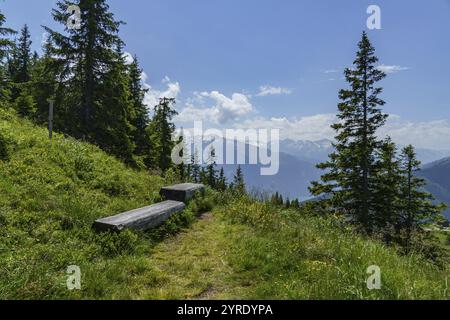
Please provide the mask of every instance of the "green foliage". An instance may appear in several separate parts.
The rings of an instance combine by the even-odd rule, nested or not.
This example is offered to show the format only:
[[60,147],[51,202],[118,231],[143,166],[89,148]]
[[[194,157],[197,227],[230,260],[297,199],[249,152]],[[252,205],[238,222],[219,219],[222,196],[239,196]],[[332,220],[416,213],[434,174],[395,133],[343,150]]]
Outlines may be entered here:
[[359,47],[353,68],[347,68],[344,73],[351,89],[341,90],[339,94],[341,101],[339,105],[338,122],[331,127],[337,132],[336,141],[336,152],[332,153],[328,162],[318,165],[320,169],[329,170],[322,177],[322,183],[314,182],[311,190],[314,195],[318,196],[325,193],[333,195],[331,199],[334,207],[338,210],[352,215],[366,233],[372,232],[375,201],[372,196],[373,187],[376,177],[377,170],[375,156],[380,144],[375,132],[386,122],[387,116],[378,108],[386,103],[377,96],[382,92],[382,88],[376,87],[376,83],[384,78],[385,74],[376,68],[377,58],[374,54],[375,50],[364,31]]
[[172,151],[175,147],[175,143],[172,139],[175,131],[175,126],[172,122],[173,117],[179,114],[175,110],[173,106],[175,103],[175,99],[169,98],[161,98],[159,104],[154,109],[154,116],[148,128],[149,133],[151,138],[150,138],[152,153],[149,157],[148,161],[152,166],[154,168],[158,168],[164,172],[168,170],[173,165],[172,160]]
[[133,62],[129,65],[128,70],[130,80],[129,83],[130,99],[132,107],[130,111],[130,121],[133,128],[132,136],[136,147],[134,153],[138,155],[148,155],[150,151],[149,136],[148,132],[146,130],[149,124],[149,117],[147,107],[143,102],[145,94],[148,90],[143,88],[142,83],[142,69],[140,69],[137,56],[134,56]]
[[[131,122],[135,120],[134,104],[130,92],[130,76],[123,57],[123,43],[118,34],[122,22],[116,21],[105,0],[96,1],[92,0],[79,2],[81,13],[80,29],[65,29],[65,33],[60,33],[49,28],[44,27],[49,36],[46,46],[46,52],[48,64],[46,68],[56,77],[57,85],[54,92],[49,92],[51,96],[56,95],[57,115],[55,123],[55,129],[77,138],[85,139],[98,145],[104,150],[132,164],[132,154],[134,149],[133,136],[134,129]],[[53,17],[55,21],[65,26],[70,15],[67,10],[73,1],[62,0],[57,3],[58,8],[53,11]]]
[[[64,277],[67,266],[74,264],[81,267],[86,278],[83,282],[86,289],[82,295],[94,297],[111,297],[112,289],[121,290],[114,279],[107,290],[95,293],[91,289],[104,280],[102,272],[113,272],[123,261],[125,256],[145,256],[150,248],[145,237],[129,232],[118,235],[98,235],[90,228],[96,219],[154,203],[159,197],[159,190],[165,183],[161,178],[129,169],[121,162],[104,154],[99,148],[56,134],[52,144],[48,141],[47,130],[36,127],[26,120],[18,118],[13,112],[0,109],[0,131],[9,152],[9,161],[0,163],[0,229],[0,268],[4,271],[0,275],[0,299],[43,299],[70,298],[72,294],[65,287]],[[92,270],[99,271],[96,276],[89,276]],[[119,268],[135,268],[129,264]]]
[[[216,209],[216,214],[232,225],[225,233],[229,245],[225,255],[227,264],[232,268],[231,280],[234,287],[243,288],[236,297],[247,299],[424,299],[449,299],[449,293],[446,289],[446,278],[448,274],[448,265],[441,268],[429,262],[419,254],[411,253],[406,256],[399,256],[395,249],[386,247],[377,241],[363,238],[349,226],[342,225],[336,218],[314,216],[307,210],[286,210],[266,204],[257,203],[245,196],[231,201],[227,204]],[[368,290],[366,282],[368,275],[365,270],[372,265],[380,266],[382,273],[382,290]]]
[[346,80],[350,85],[350,89],[340,91],[340,98],[338,118],[339,122],[331,126],[337,133],[335,147],[336,151],[330,155],[329,161],[316,166],[327,171],[321,178],[322,182],[313,182],[310,190],[315,196],[328,195],[327,199],[322,201],[330,212],[345,215],[365,233],[369,235],[377,234],[387,243],[395,242],[403,245],[407,252],[413,233],[421,232],[419,226],[424,223],[436,222],[442,217],[443,205],[437,206],[432,204],[433,196],[423,191],[426,181],[416,176],[421,164],[417,160],[412,145],[404,149],[399,160],[396,147],[389,137],[381,142],[377,136],[377,130],[386,123],[387,116],[379,108],[386,103],[378,97],[384,90],[375,84],[387,76],[376,67],[378,59],[374,54],[375,50],[364,31],[353,69],[345,69]]
[[28,26],[26,24],[21,30],[19,38],[17,44],[13,48],[11,56],[8,61],[8,66],[9,80],[12,81],[12,100],[17,99],[21,94],[21,89],[20,85],[27,83],[31,80],[31,62],[32,57],[31,50],[32,41]]
[[245,194],[246,192],[246,187],[244,177],[241,166],[239,165],[233,178],[233,181],[230,187],[235,193],[240,194]]
[[33,96],[30,95],[25,92],[27,91],[22,91],[20,95],[17,98],[15,102],[15,107],[17,111],[20,116],[30,118],[34,117],[35,114],[37,110],[35,101],[34,100]]
[[7,74],[7,69],[5,65],[5,59],[14,47],[14,43],[9,37],[15,34],[16,32],[10,28],[4,27],[5,21],[6,23],[6,18],[0,10],[0,102],[9,100],[10,95],[10,91]]

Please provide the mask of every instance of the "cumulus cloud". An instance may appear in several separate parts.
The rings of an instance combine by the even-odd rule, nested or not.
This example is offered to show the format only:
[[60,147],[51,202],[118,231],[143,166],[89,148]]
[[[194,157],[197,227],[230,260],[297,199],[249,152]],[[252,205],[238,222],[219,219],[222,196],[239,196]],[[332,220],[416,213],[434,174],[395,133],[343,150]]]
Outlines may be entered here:
[[251,113],[254,109],[247,95],[240,93],[233,93],[230,98],[218,91],[213,91],[209,92],[194,93],[194,98],[189,100],[186,104],[186,106],[180,113],[176,120],[180,122],[191,122],[194,120],[200,120],[212,122],[218,124],[224,124],[230,121],[239,119]]
[[147,75],[144,71],[142,74],[143,87],[149,91],[145,95],[144,99],[144,103],[148,108],[152,108],[158,104],[160,99],[165,97],[166,98],[177,98],[181,91],[181,87],[179,82],[174,82],[167,76],[162,80],[162,84],[166,86],[166,90],[159,90],[154,88],[146,82],[149,80]]
[[379,66],[378,65],[377,69],[387,74],[397,73],[397,72],[409,70],[409,68],[407,67],[402,67],[398,65],[385,65],[383,64]]
[[286,88],[270,86],[268,85],[264,85],[266,86],[261,86],[259,89],[259,93],[256,95],[262,97],[272,95],[284,95],[282,94],[288,95],[292,93],[292,90]]

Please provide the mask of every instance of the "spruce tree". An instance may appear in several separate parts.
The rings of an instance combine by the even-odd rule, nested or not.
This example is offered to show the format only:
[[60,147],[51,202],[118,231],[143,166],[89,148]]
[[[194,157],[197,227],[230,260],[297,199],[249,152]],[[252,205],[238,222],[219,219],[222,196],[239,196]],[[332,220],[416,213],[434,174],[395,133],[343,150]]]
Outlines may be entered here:
[[129,86],[131,105],[131,123],[133,127],[133,139],[135,146],[135,154],[140,155],[145,155],[150,148],[148,131],[146,130],[149,123],[149,116],[147,107],[144,103],[144,99],[145,95],[148,90],[143,88],[142,81],[142,70],[139,66],[138,58],[135,55],[133,61],[129,66],[129,72],[130,82]]
[[14,47],[14,42],[8,37],[12,35],[13,35],[17,32],[10,28],[4,27],[4,25],[6,22],[6,18],[4,14],[0,11],[0,62],[4,62],[5,57],[6,59],[12,47]]
[[216,189],[217,187],[217,183],[218,177],[217,179],[216,160],[216,156],[214,148],[211,148],[209,153],[209,157],[207,160],[207,165],[205,171],[206,184],[210,186],[211,188]]
[[15,70],[15,74],[11,74],[11,79],[14,83],[19,84],[25,83],[29,82],[31,77],[30,72],[32,56],[31,47],[32,44],[31,37],[28,26],[25,24],[23,28],[21,29],[20,36],[18,40],[17,47],[15,54],[16,61],[13,62]]
[[174,116],[178,114],[173,107],[175,103],[175,99],[171,98],[161,98],[159,104],[154,109],[154,115],[149,128],[150,134],[150,138],[153,148],[153,162],[158,168],[164,172],[168,170],[172,165],[172,151],[175,146],[175,142],[171,140],[175,131],[175,126],[172,121]]
[[244,177],[241,166],[239,165],[233,179],[233,187],[235,191],[241,194],[245,194],[246,190],[245,181],[244,182]]
[[421,164],[417,157],[413,146],[409,145],[402,150],[401,159],[401,168],[402,176],[400,188],[400,197],[401,201],[400,212],[400,216],[398,220],[398,229],[402,231],[403,245],[409,252],[412,238],[414,232],[419,230],[422,224],[439,221],[442,219],[442,212],[445,208],[445,204],[437,205],[433,204],[434,196],[423,190],[427,182],[422,178],[418,177],[417,173],[420,169]]
[[227,179],[225,175],[224,168],[221,168],[218,179],[217,184],[217,190],[223,192],[225,192],[227,189]]
[[193,154],[191,156],[191,178],[194,183],[199,183],[200,181],[200,166],[198,158],[198,152],[196,149]]
[[339,112],[338,117],[339,121],[331,127],[337,132],[335,146],[336,151],[330,155],[329,161],[318,165],[319,169],[329,171],[321,177],[322,182],[314,182],[310,190],[316,196],[323,194],[330,194],[332,205],[336,210],[354,217],[354,221],[360,225],[366,233],[372,233],[374,206],[375,202],[372,191],[376,182],[376,151],[380,146],[380,142],[377,138],[376,131],[385,123],[387,116],[381,112],[380,107],[386,103],[378,97],[382,92],[382,88],[376,87],[376,83],[384,78],[385,74],[376,68],[377,58],[374,54],[374,49],[365,31],[361,40],[353,68],[346,68],[345,73],[345,78],[350,85],[349,89],[341,90],[339,96],[341,101],[338,106]]
[[9,79],[7,75],[7,71],[5,63],[7,58],[11,51],[14,47],[14,43],[9,37],[17,33],[13,29],[5,27],[4,26],[6,19],[5,15],[0,11],[0,102],[9,99],[10,93],[9,83]]
[[399,186],[401,179],[399,162],[397,158],[397,153],[396,146],[388,136],[383,142],[377,156],[378,160],[377,164],[376,181],[373,192],[374,196],[374,209],[375,213],[374,220],[374,226],[380,234],[384,236],[385,241],[390,242],[395,234],[395,227],[399,212]]
[[[121,154],[129,152],[127,132],[124,128],[128,126],[128,106],[126,102],[129,98],[122,86],[123,84],[122,66],[116,66],[121,57],[119,57],[123,43],[118,34],[122,22],[116,21],[105,0],[82,0],[77,3],[73,1],[63,0],[57,2],[57,8],[53,10],[53,19],[64,26],[65,30],[64,35],[47,27],[43,27],[49,35],[47,46],[49,56],[57,58],[53,65],[58,73],[59,86],[64,88],[63,101],[58,101],[59,112],[64,112],[64,119],[60,129],[78,138],[82,138],[104,145],[105,137],[111,136],[112,145],[108,145],[106,149],[111,149]],[[67,11],[69,6],[75,4],[79,6],[81,13],[80,29],[68,28],[67,22],[71,16]],[[111,97],[111,90],[105,87],[105,83],[111,84],[117,82],[118,93]],[[106,123],[111,119],[111,115],[116,117],[115,125],[122,121],[118,129],[112,128],[112,124]],[[109,111],[111,101],[120,102]],[[126,142],[127,145],[121,148],[116,144]],[[111,79],[112,75],[117,75],[119,79]],[[95,132],[100,129],[107,132]],[[102,141],[96,141],[99,136]]]
[[102,95],[102,104],[91,111],[92,118],[97,120],[91,126],[92,130],[91,137],[100,147],[110,153],[115,155],[131,165],[133,162],[132,156],[134,149],[132,138],[133,127],[130,122],[132,108],[130,103],[129,80],[123,55],[120,46],[114,54],[115,59],[111,61],[110,69],[104,74],[102,84],[98,86],[98,93]]

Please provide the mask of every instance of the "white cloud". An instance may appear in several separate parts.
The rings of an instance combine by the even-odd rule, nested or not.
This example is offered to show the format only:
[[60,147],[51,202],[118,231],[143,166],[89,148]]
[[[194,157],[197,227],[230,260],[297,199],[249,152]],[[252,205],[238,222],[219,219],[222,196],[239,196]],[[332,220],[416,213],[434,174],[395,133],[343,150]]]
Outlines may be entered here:
[[317,114],[319,115],[308,116],[297,118],[289,119],[285,117],[278,118],[274,117],[270,118],[259,117],[254,119],[244,121],[243,123],[237,124],[234,127],[241,128],[274,129],[279,129],[280,133],[281,139],[306,140],[310,140],[314,141],[324,139],[332,139],[335,134],[332,128],[330,127],[334,122],[336,118],[334,114]]
[[387,74],[397,73],[397,72],[409,70],[409,68],[407,67],[402,67],[398,65],[385,65],[383,64],[379,66],[378,65],[377,69]]
[[259,89],[259,93],[256,95],[262,97],[272,95],[280,95],[284,94],[288,95],[292,93],[292,90],[286,88],[269,86],[270,85],[264,85],[266,86],[261,86]]
[[340,70],[332,69],[328,69],[330,70],[325,70],[324,73],[327,74],[338,73],[339,71]]
[[[195,93],[193,99],[188,100],[184,109],[180,111],[180,115],[175,120],[181,122],[191,122],[194,120],[201,120],[211,122],[217,124],[224,124],[230,121],[238,119],[247,115],[253,111],[254,109],[247,95],[240,93],[233,93],[231,97],[228,97],[217,91],[208,92]],[[211,101],[214,105],[210,105]]]
[[422,148],[438,150],[450,150],[450,124],[448,120],[438,120],[423,122],[414,122],[401,119],[401,117],[395,115],[391,115],[385,127],[381,128],[380,132],[380,136],[390,135],[393,140],[401,145],[406,145],[411,144],[418,148]]
[[[423,122],[416,122],[405,120],[398,116],[394,115],[390,115],[386,125],[379,130],[378,134],[381,139],[389,135],[394,141],[400,145],[406,145],[411,144],[417,148],[421,148],[435,150],[450,150],[450,124],[448,120],[439,120]],[[338,120],[334,114],[318,114],[316,115],[290,119],[284,117],[280,118],[268,118],[260,117],[242,122],[234,126],[238,128],[271,128],[280,129],[280,135],[282,139],[305,140],[315,141],[325,139],[334,140],[335,132],[330,126]]]
[[134,58],[132,54],[128,52],[124,52],[123,57],[125,60],[125,64],[129,65],[133,63],[134,62]]
[[177,98],[181,91],[180,83],[176,82],[172,82],[170,78],[166,76],[161,82],[166,86],[166,90],[159,90],[154,88],[147,83],[148,77],[144,71],[142,74],[142,80],[144,84],[144,88],[148,90],[144,98],[144,104],[150,109],[151,109],[158,104],[160,99],[165,97],[166,98]]

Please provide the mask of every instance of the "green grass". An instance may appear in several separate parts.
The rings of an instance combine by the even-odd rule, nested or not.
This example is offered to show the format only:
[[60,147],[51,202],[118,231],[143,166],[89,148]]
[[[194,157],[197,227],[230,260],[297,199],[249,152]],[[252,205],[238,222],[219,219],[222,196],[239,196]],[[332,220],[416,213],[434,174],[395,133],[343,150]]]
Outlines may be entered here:
[[[91,227],[95,219],[150,204],[158,200],[160,187],[168,181],[143,171],[133,170],[91,145],[56,135],[52,145],[48,142],[47,131],[17,117],[10,111],[0,110],[0,299],[311,299],[449,299],[449,294],[446,283],[449,268],[439,268],[418,255],[399,256],[395,250],[373,240],[362,238],[333,218],[319,218],[306,212],[282,210],[244,198],[234,199],[208,192],[206,198],[193,201],[184,213],[176,215],[160,228],[147,233],[96,234]],[[366,268],[374,264],[382,267],[382,290],[369,291],[366,286]],[[66,268],[70,265],[79,265],[82,273],[82,290],[69,291],[66,287]],[[220,203],[211,213],[196,221],[196,213],[209,211],[215,203]]]
[[[236,285],[245,288],[240,294],[240,298],[263,299],[450,299],[447,281],[449,267],[439,268],[418,255],[399,256],[394,248],[389,248],[374,240],[364,239],[331,217],[326,219],[297,211],[282,210],[246,199],[239,199],[217,210],[220,217],[232,225],[239,226],[239,231],[229,234],[228,264],[233,268],[232,278]],[[375,264],[381,268],[382,290],[367,290],[367,268]]]
[[[161,178],[127,168],[119,161],[106,155],[94,146],[56,135],[50,145],[47,131],[15,116],[12,112],[0,110],[0,132],[7,147],[8,159],[0,163],[0,299],[11,298],[49,298],[66,298],[72,296],[65,287],[65,269],[71,264],[79,265],[85,272],[88,290],[87,297],[114,297],[114,287],[91,289],[89,285],[90,280],[96,283],[108,280],[108,273],[114,274],[125,261],[133,269],[136,261],[131,255],[149,245],[145,239],[129,232],[119,235],[97,235],[90,229],[95,219],[153,203],[159,196],[159,189],[164,184]],[[91,272],[96,272],[96,276],[90,276]]]

